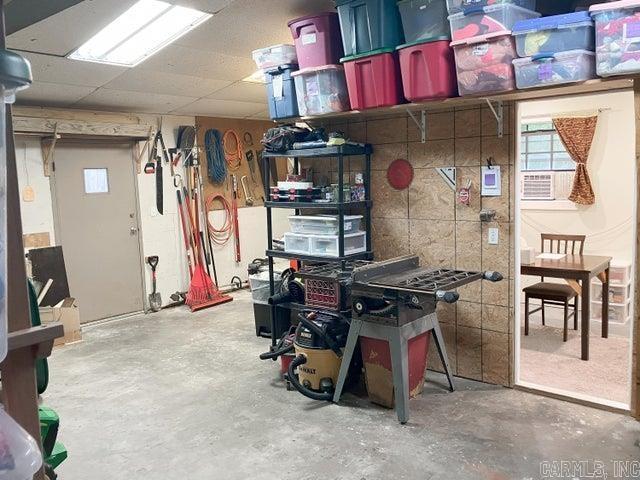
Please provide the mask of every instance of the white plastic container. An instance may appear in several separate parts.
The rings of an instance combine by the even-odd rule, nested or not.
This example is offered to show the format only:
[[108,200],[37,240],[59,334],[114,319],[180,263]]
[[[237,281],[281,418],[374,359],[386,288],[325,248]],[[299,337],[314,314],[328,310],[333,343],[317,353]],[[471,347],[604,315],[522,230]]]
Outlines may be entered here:
[[[320,215],[314,216],[288,216],[292,233],[298,233],[324,235],[335,235],[339,233],[339,222],[338,216]],[[344,233],[347,234],[357,232],[360,228],[360,224],[363,218],[363,215],[344,215]]]
[[[609,304],[609,320],[610,322],[622,324],[630,320],[631,302],[629,301],[625,304]],[[591,301],[591,318],[601,320],[602,316],[602,303],[599,301]]]
[[256,50],[252,52],[252,56],[258,68],[262,70],[281,66],[283,65],[298,64],[297,53],[296,55],[295,45],[280,44]]
[[454,49],[459,93],[461,96],[515,90],[515,76],[512,62],[516,57],[515,42],[509,31],[503,31],[494,34],[452,42],[451,45]]
[[447,0],[447,9],[450,14],[458,13],[476,7],[484,7],[490,5],[494,5],[498,3],[502,3],[506,4],[508,3],[516,5],[529,10],[535,10],[536,4],[536,0],[499,0],[495,1],[489,0]]
[[452,41],[465,40],[475,37],[489,35],[503,31],[510,31],[516,22],[529,19],[541,17],[540,13],[508,3],[482,7],[478,7],[448,16],[451,26]]
[[[334,257],[339,257],[339,236],[335,235],[329,236],[311,236],[311,255]],[[344,236],[344,255],[350,255],[365,252],[366,250],[366,232],[357,232]]]
[[295,83],[299,112],[301,116],[319,115],[346,111],[350,109],[349,99],[343,66],[337,65],[328,65],[322,67],[300,70],[292,73]]
[[0,479],[5,480],[25,480],[32,479],[34,474],[39,470],[42,464],[42,454],[36,441],[10,416],[0,406],[0,450],[1,454],[0,473]]
[[[610,304],[626,304],[631,298],[631,283],[625,285],[609,284],[609,300]],[[592,286],[591,298],[595,301],[602,301],[602,283],[593,281]]]
[[640,72],[640,0],[622,0],[613,2],[599,4],[591,6],[589,10],[595,22],[596,38],[596,48],[597,74],[604,77],[609,76],[635,73]]
[[632,267],[630,263],[626,262],[612,262],[610,268],[610,277],[609,275],[610,284],[627,285],[631,280],[631,271]]
[[583,50],[575,50],[519,59],[514,59],[513,64],[515,69],[516,85],[518,89],[522,89],[584,81],[595,78],[596,74],[595,67],[595,53]]
[[285,252],[290,253],[300,254],[307,255],[311,254],[311,236],[306,234],[301,234],[288,232],[284,234],[284,248]]

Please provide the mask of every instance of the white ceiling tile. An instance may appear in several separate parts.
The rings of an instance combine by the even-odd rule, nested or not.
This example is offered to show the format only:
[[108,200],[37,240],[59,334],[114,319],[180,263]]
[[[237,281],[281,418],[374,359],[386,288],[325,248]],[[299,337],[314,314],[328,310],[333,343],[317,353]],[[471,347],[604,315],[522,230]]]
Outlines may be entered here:
[[208,98],[224,100],[242,101],[247,102],[262,103],[266,103],[266,86],[267,85],[247,82],[238,82],[217,91],[207,96]]
[[100,88],[74,105],[76,107],[103,109],[110,109],[116,111],[138,112],[145,113],[167,113],[193,102],[195,98],[183,96],[167,95],[144,92],[137,92]]
[[227,54],[250,58],[253,50],[274,44],[285,43],[293,43],[287,22],[292,19],[312,13],[335,10],[332,0],[290,0],[286,1],[278,0],[237,0],[198,28],[179,39],[176,44],[193,48],[215,52],[223,51]]
[[251,58],[242,58],[220,53],[211,53],[206,51],[183,47],[176,45],[171,45],[165,49],[141,64],[136,68],[183,75],[190,75],[212,79],[236,81],[246,77],[255,71],[256,67]]
[[206,96],[216,91],[225,88],[233,83],[228,80],[218,80],[186,75],[183,75],[145,70],[140,68],[134,68],[127,71],[104,86],[105,88],[122,90],[146,92],[173,95],[194,97],[198,98]]
[[254,115],[264,110],[264,105],[256,103],[220,100],[204,98],[196,101],[188,105],[179,108],[170,113],[178,114],[211,116],[240,118],[244,118],[248,116]]
[[24,105],[33,105],[53,107],[65,107],[70,106],[84,97],[92,93],[95,89],[94,87],[72,86],[63,84],[34,82],[28,89],[18,92],[16,103]]
[[221,11],[229,5],[236,0],[165,0],[174,4],[214,14]]
[[86,0],[78,4],[42,21],[30,26],[11,35],[7,39],[7,47],[9,48],[64,56],[77,48],[129,8],[134,4],[137,0]]
[[125,72],[128,68],[73,60],[63,57],[24,52],[18,52],[30,61],[32,68],[33,76],[35,81],[42,81],[52,83],[58,83],[70,85],[89,86],[98,87],[103,85]]

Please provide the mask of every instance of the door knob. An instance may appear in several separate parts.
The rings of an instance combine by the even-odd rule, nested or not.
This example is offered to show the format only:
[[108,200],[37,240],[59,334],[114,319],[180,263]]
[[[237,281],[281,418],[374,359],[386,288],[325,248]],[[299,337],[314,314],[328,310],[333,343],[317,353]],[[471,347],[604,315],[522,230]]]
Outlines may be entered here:
[[130,235],[132,235],[132,236],[137,234],[138,233],[138,229],[135,227],[131,227],[130,230]]

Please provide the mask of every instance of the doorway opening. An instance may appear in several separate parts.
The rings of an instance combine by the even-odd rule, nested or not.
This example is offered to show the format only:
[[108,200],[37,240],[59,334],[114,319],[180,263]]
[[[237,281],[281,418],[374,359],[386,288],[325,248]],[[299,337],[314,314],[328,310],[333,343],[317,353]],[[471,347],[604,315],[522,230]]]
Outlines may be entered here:
[[636,178],[634,91],[619,91],[611,93],[520,102],[517,107],[516,179],[515,218],[516,243],[515,248],[515,384],[522,387],[621,410],[629,410],[631,403],[634,287],[633,278],[635,256],[637,191]]

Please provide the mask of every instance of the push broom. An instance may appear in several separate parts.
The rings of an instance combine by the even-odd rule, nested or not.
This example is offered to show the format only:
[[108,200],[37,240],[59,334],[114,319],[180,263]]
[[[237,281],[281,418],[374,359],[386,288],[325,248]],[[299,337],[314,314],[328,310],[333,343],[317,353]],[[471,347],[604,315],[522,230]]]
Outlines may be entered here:
[[193,255],[193,267],[190,285],[185,302],[193,312],[208,308],[213,306],[232,301],[232,297],[222,294],[207,273],[204,267],[204,255],[199,235],[194,228],[188,196],[186,189],[183,189],[184,199],[179,190],[177,192],[179,207],[182,218],[189,219],[186,223],[186,228]]

